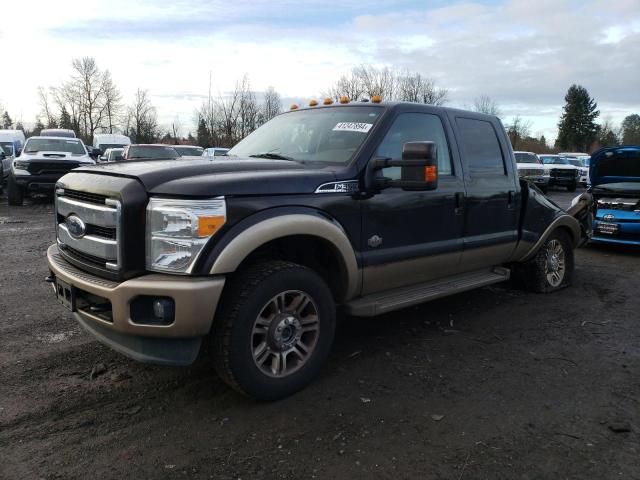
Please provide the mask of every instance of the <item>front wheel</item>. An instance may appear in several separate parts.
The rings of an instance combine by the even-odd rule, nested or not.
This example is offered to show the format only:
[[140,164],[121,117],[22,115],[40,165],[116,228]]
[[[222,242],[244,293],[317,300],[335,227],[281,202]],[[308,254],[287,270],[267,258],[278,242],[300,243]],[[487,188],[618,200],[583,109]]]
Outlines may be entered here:
[[323,279],[313,270],[294,263],[279,261],[268,261],[251,266],[237,273],[225,287],[225,293],[221,301],[221,309],[215,320],[212,335],[214,365],[221,378],[236,390],[260,400],[274,400],[288,396],[303,388],[315,378],[328,357],[333,341],[335,329],[335,305],[331,292]]
[[568,235],[563,230],[556,230],[548,238],[533,258],[526,262],[522,267],[521,278],[526,289],[540,293],[547,293],[556,291],[570,285],[572,280],[574,269],[574,253],[573,246]]

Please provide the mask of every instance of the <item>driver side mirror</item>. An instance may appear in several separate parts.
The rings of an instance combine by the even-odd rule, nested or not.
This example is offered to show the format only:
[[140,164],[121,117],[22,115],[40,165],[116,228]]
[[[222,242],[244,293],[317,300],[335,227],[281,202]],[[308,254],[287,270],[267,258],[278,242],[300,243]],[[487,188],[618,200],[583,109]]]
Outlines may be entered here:
[[90,152],[90,156],[91,156],[95,159],[96,159],[102,155],[102,151],[98,148],[92,148]]
[[[438,179],[436,146],[434,142],[408,142],[403,145],[402,160],[394,160],[390,158],[374,158],[368,164],[366,172],[366,184],[369,190],[381,190],[387,188],[401,188],[405,190],[424,191],[433,190],[437,188]],[[375,176],[377,171],[389,167],[401,167],[401,180],[391,180],[387,178]]]

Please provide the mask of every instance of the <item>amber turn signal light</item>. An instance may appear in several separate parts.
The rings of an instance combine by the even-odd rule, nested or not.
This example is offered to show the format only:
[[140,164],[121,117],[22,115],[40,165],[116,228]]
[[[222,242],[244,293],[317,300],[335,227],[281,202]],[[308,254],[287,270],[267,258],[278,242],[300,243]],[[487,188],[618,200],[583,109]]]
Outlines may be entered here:
[[225,216],[202,216],[198,218],[198,230],[197,228],[198,237],[209,237],[213,235],[225,222]]
[[332,99],[328,97],[324,99],[323,104],[326,105],[331,105],[333,103],[333,99]]
[[318,102],[314,99],[310,101],[309,104],[310,107],[314,107],[318,105]]
[[381,103],[382,99],[381,100],[381,96],[377,95],[375,95],[371,97],[371,102],[374,103]]
[[436,181],[437,179],[437,167],[435,166],[425,166],[424,169],[424,178],[425,182],[431,183]]
[[345,96],[341,96],[339,100],[340,103],[342,104],[346,104],[350,102],[350,101],[349,97]]

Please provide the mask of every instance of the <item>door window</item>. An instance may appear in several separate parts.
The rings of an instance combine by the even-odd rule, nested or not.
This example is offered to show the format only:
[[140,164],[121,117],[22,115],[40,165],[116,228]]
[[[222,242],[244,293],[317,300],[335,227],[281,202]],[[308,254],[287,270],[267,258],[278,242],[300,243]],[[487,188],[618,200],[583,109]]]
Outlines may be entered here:
[[[425,141],[435,142],[438,160],[438,172],[439,176],[452,174],[451,158],[447,140],[441,120],[437,115],[418,113],[403,113],[397,117],[378,148],[375,156],[391,158],[398,160],[402,158],[403,145],[408,142]],[[381,175],[394,180],[401,179],[401,167],[391,167],[383,170]]]
[[480,175],[507,175],[504,159],[498,138],[495,130],[492,124],[488,121],[465,118],[457,118],[456,121],[460,135],[460,144],[467,167],[471,175],[475,174]]

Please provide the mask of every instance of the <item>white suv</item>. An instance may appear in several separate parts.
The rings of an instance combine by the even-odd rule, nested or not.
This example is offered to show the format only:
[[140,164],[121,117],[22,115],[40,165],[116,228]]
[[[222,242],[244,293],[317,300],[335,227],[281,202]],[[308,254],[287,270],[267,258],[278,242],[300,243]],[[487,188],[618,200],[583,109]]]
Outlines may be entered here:
[[544,166],[539,157],[534,152],[516,151],[514,153],[516,160],[518,173],[519,177],[531,181],[544,192],[546,192],[550,179],[550,172],[548,168]]

